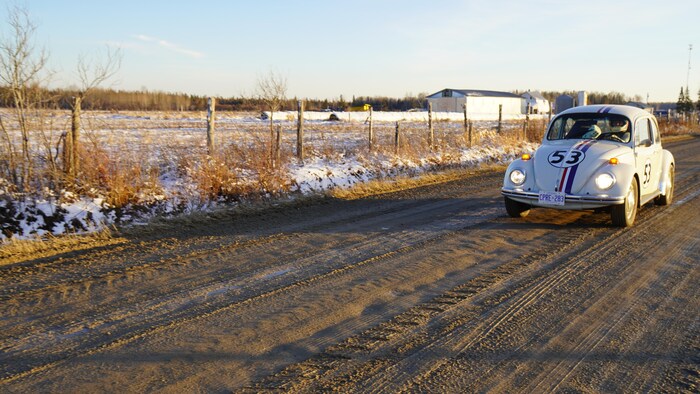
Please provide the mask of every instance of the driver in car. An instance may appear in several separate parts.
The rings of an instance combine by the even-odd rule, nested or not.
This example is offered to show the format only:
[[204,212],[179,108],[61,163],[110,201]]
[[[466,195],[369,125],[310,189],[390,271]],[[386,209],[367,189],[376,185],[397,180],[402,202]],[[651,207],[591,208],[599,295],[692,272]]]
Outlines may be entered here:
[[622,133],[627,132],[628,128],[629,125],[627,120],[623,119],[611,119],[610,122],[611,131],[617,133]]
[[629,123],[626,119],[614,118],[610,120],[610,131],[611,135],[617,137],[620,141],[625,142],[629,141]]

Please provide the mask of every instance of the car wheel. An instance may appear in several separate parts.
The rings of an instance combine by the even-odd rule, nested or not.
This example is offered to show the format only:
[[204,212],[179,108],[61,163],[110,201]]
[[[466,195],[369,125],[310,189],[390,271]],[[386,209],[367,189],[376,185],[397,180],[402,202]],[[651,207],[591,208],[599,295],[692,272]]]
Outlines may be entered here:
[[620,227],[630,227],[634,222],[637,211],[637,206],[638,186],[636,178],[634,178],[631,183],[630,188],[629,188],[623,204],[613,206],[611,210],[611,217],[613,225]]
[[661,195],[655,199],[655,204],[664,206],[672,204],[672,202],[675,183],[674,174],[674,167],[670,165],[668,175],[668,185],[667,183],[665,194]]
[[525,217],[529,214],[531,206],[511,199],[507,197],[504,197],[506,210],[509,216],[514,218],[518,218]]

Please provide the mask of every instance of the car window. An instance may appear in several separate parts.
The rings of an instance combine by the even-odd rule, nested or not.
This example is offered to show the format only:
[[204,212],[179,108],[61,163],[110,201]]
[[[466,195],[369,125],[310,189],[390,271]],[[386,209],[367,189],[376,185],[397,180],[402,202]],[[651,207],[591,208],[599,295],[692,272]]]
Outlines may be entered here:
[[636,125],[635,140],[635,145],[641,145],[644,141],[648,140],[653,142],[650,135],[649,123],[649,119],[642,119],[637,121]]
[[574,139],[587,139],[606,140],[623,143],[628,143],[630,140],[630,123],[629,119],[621,115],[613,114],[587,113],[581,113],[579,114],[563,115],[555,119],[551,124],[547,133],[547,140]]
[[652,143],[659,143],[660,139],[659,132],[657,124],[654,120],[650,119],[649,118],[650,131],[650,135],[652,139]]

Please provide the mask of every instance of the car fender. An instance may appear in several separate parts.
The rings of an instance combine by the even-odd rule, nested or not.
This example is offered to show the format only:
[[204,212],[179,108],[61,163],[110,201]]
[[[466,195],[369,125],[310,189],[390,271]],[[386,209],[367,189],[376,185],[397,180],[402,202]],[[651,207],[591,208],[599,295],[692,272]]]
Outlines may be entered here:
[[[621,163],[614,165],[609,165],[596,172],[596,175],[603,172],[609,172],[613,174],[616,180],[615,185],[609,190],[608,194],[611,196],[625,196],[636,174],[635,166],[629,163]],[[595,185],[595,175],[589,179],[586,189],[589,190],[598,190]]]
[[669,169],[673,166],[675,166],[675,161],[672,153],[664,149],[662,152],[662,167],[661,171],[662,171],[660,179],[659,187],[659,191],[662,195],[666,195],[666,188],[668,184],[668,179]]
[[[518,188],[526,190],[534,185],[535,176],[534,172],[533,159],[525,160],[520,158],[515,160],[511,162],[506,171],[504,178],[503,184],[503,188],[508,189],[513,189]],[[525,182],[521,185],[517,185],[513,184],[510,180],[510,172],[515,169],[519,169],[525,172],[526,178]]]

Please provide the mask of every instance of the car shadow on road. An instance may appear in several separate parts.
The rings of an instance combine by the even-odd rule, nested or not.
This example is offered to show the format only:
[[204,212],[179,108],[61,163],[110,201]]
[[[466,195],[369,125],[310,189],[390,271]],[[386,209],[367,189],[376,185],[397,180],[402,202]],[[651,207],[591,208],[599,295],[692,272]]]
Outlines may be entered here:
[[542,208],[534,208],[525,218],[511,218],[506,215],[499,221],[505,228],[512,229],[547,229],[554,230],[564,228],[614,228],[611,223],[609,213],[604,212],[584,211],[573,211]]

